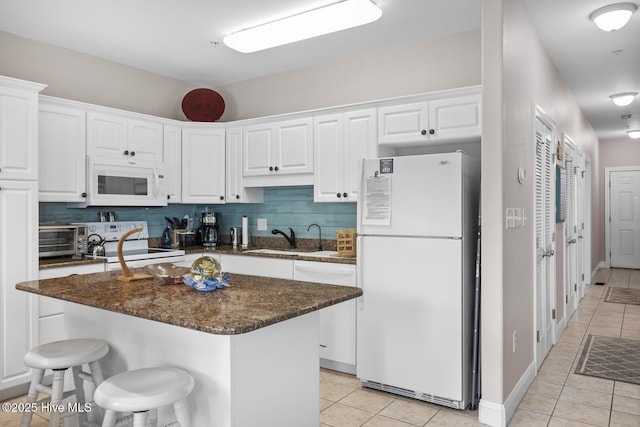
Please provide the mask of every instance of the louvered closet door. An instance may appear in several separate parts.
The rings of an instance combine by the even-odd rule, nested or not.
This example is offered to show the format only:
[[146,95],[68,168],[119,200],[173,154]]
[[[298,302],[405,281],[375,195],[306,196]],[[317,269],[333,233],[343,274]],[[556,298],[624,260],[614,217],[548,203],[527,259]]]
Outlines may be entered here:
[[576,148],[576,163],[575,186],[576,223],[576,237],[577,241],[576,245],[577,285],[577,304],[583,298],[585,293],[586,279],[588,273],[585,268],[585,229],[585,221],[584,217],[585,203],[585,172],[586,166],[584,153],[580,150]]
[[536,128],[535,187],[535,221],[536,243],[536,275],[535,279],[536,293],[536,364],[539,368],[550,349],[553,343],[553,313],[554,303],[553,298],[555,261],[554,254],[554,240],[555,184],[553,146],[553,130],[537,116],[536,121]]
[[577,239],[575,187],[576,183],[575,178],[575,146],[565,139],[564,150],[566,180],[565,185],[566,198],[565,209],[565,289],[566,313],[567,319],[572,315],[577,306]]

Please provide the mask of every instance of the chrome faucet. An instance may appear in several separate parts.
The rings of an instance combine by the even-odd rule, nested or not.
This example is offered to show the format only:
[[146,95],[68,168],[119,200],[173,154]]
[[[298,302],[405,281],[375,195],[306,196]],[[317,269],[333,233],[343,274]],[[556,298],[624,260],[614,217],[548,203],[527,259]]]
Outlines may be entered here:
[[280,234],[286,238],[289,244],[291,250],[296,248],[296,239],[295,234],[292,228],[290,226],[289,229],[292,235],[288,236],[282,231],[278,229],[273,229],[271,234],[275,235]]
[[318,224],[314,223],[310,225],[309,225],[307,229],[308,232],[312,226],[316,226],[318,229],[319,234],[318,243],[318,251],[322,251],[323,250],[322,245],[321,231],[321,227]]

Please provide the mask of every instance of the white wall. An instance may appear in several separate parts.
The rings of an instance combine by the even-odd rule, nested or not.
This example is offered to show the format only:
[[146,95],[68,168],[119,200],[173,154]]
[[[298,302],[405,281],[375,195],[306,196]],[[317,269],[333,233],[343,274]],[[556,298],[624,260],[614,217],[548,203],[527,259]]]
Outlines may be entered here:
[[[598,162],[597,137],[579,108],[572,94],[545,51],[519,0],[484,0],[483,5],[483,84],[484,91],[483,120],[482,174],[483,184],[482,324],[483,347],[483,400],[500,405],[507,401],[519,381],[534,362],[534,229],[533,214],[534,188],[533,169],[535,150],[533,139],[533,113],[535,104],[539,106],[556,122],[558,140],[566,133],[587,153],[596,169]],[[528,221],[524,228],[505,230],[502,218],[506,207],[524,207],[528,213]],[[526,168],[529,179],[523,184],[517,183],[517,167]],[[512,352],[512,333],[517,330],[518,342],[516,352]],[[485,236],[490,239],[490,247],[485,250]],[[599,246],[598,236],[593,235],[593,244]],[[562,251],[563,242],[559,241],[557,248]],[[494,301],[501,305],[501,310],[496,309]],[[501,82],[495,76],[501,74]],[[594,215],[594,223],[600,220]]]
[[222,120],[226,121],[320,108],[445,89],[480,84],[481,50],[481,34],[479,29],[379,50],[318,65],[224,86],[217,88],[225,100],[226,108]]
[[180,120],[186,120],[181,108],[182,97],[196,86],[188,83],[116,63],[0,31],[0,75],[32,81],[49,85],[42,94],[169,118]]

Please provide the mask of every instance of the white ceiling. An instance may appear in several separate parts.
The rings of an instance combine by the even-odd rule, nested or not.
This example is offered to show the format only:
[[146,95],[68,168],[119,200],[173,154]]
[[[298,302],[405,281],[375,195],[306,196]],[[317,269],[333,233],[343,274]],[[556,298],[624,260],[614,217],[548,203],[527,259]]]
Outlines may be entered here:
[[[596,131],[600,139],[619,138],[627,138],[626,129],[640,129],[640,101],[638,97],[629,107],[618,107],[611,102],[610,95],[623,92],[640,92],[640,11],[636,11],[627,25],[616,32],[606,32],[599,30],[589,18],[590,13],[601,7],[617,3],[628,2],[640,5],[638,0],[521,0],[541,39],[551,57],[573,93],[582,109]],[[631,119],[622,119],[621,115],[632,115]],[[619,54],[611,53],[621,49]]]
[[[324,62],[367,51],[480,27],[480,0],[374,0],[383,10],[382,18],[372,24],[309,40],[250,54],[238,53],[224,46],[220,41],[225,34],[298,12],[332,3],[337,0],[0,0],[0,30],[125,64],[199,85],[213,88],[225,84]],[[601,138],[624,137],[627,123],[640,130],[640,100],[625,108],[615,107],[607,97],[614,92],[640,91],[640,13],[636,13],[628,26],[615,33],[605,33],[597,29],[588,18],[591,11],[610,3],[604,0],[521,0],[534,23],[548,51]],[[620,120],[621,114],[633,114],[630,120]],[[610,54],[615,49],[623,49],[620,55]],[[221,43],[215,48],[211,41]]]

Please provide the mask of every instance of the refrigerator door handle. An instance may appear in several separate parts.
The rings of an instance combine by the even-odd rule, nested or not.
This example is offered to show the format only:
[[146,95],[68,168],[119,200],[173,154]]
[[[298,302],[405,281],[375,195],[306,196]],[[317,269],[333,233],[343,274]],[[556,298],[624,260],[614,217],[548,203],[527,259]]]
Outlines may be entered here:
[[364,300],[364,290],[362,280],[363,267],[362,256],[362,237],[357,235],[356,240],[356,286],[363,291],[363,295],[358,298],[358,306],[360,311],[362,311],[364,307],[363,308],[364,303],[363,298]]

